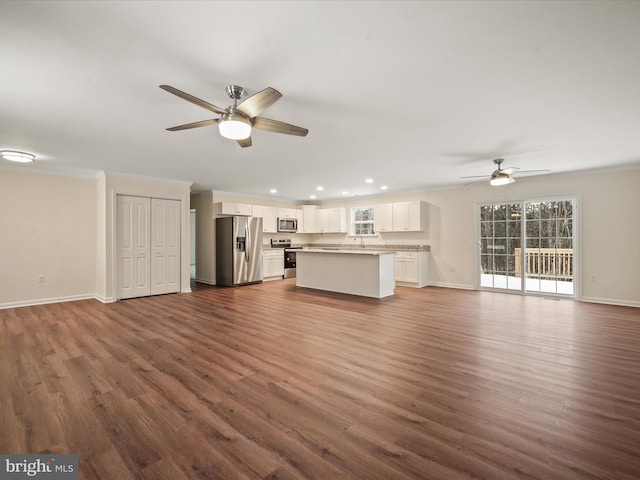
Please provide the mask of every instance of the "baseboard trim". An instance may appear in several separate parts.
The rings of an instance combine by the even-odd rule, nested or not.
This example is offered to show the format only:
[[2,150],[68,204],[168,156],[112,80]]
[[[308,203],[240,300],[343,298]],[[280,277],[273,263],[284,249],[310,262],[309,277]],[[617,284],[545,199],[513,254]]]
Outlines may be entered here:
[[78,295],[63,297],[56,297],[50,298],[29,300],[14,302],[9,302],[0,304],[0,309],[18,308],[20,307],[42,305],[46,304],[59,303],[91,299],[101,300],[94,294],[88,294],[84,295]]
[[582,297],[581,300],[585,302],[612,305],[632,307],[640,308],[640,301],[631,301],[616,299],[605,298],[593,297]]
[[429,285],[428,283],[414,283],[410,282],[396,281],[396,286],[406,287],[411,288],[423,288]]
[[211,280],[199,278],[196,277],[194,280],[198,283],[202,283],[210,285],[216,285],[216,282]]
[[96,296],[94,298],[101,302],[105,304],[112,303],[116,302],[117,301],[115,297],[106,297],[99,295],[96,294]]
[[470,290],[475,290],[475,287],[473,285],[457,284],[446,283],[438,282],[430,282],[428,286],[459,289]]

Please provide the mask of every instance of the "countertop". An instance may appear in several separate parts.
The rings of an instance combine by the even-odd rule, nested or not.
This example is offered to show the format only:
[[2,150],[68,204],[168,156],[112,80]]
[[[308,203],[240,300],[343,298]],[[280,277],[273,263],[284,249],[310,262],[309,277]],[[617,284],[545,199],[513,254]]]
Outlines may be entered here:
[[[306,250],[326,249],[341,250],[347,250],[351,251],[355,250],[362,251],[389,252],[401,252],[430,251],[430,245],[377,245],[373,244],[361,246],[359,243],[350,243],[346,244],[296,244],[291,246],[295,248],[302,248]],[[262,250],[285,250],[280,247],[272,248],[269,244],[265,244]]]
[[368,255],[375,255],[394,254],[396,251],[390,251],[359,249],[346,249],[334,248],[328,247],[330,248],[305,248],[301,250],[297,250],[297,253],[311,253],[334,254],[345,254]]

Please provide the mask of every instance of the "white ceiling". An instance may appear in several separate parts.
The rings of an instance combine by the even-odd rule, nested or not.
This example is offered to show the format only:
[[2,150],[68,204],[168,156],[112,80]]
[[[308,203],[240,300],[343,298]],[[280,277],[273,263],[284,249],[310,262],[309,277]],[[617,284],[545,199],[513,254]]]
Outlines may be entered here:
[[[269,189],[278,188],[277,199],[305,200],[315,193],[319,200],[341,197],[344,190],[361,195],[377,194],[384,183],[391,193],[464,185],[461,176],[491,174],[493,157],[505,157],[505,166],[552,170],[552,174],[579,170],[626,167],[640,164],[640,1],[485,2],[241,1],[36,2],[0,1],[0,149],[19,149],[37,154],[38,163],[20,168],[52,171],[125,173],[193,182],[192,191],[219,190],[269,197]],[[252,147],[244,149],[219,135],[215,126],[169,133],[165,128],[218,116],[158,88],[165,83],[224,108],[232,103],[223,90],[230,83],[244,86],[251,95],[271,85],[284,96],[261,115],[310,129],[306,138],[254,130]]]

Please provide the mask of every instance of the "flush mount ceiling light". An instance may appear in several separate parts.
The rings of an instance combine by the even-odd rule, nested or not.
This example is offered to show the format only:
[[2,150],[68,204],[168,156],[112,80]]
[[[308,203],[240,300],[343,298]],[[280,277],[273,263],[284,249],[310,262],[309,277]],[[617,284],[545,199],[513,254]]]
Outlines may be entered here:
[[0,151],[0,156],[4,159],[14,162],[23,163],[29,163],[35,161],[35,155],[29,153],[17,151],[8,150]]

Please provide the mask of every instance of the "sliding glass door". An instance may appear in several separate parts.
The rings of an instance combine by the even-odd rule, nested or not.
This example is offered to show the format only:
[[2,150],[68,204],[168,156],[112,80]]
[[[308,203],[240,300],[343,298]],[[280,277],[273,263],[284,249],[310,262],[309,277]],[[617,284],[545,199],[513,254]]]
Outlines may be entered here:
[[514,290],[521,290],[521,276],[517,273],[521,270],[515,253],[521,249],[522,227],[522,206],[518,203],[509,203],[507,204],[492,204],[480,206],[480,234],[481,272],[480,285],[483,287]]
[[564,295],[575,295],[574,273],[575,269],[575,256],[574,223],[575,199],[556,199],[552,200],[485,204],[479,205],[479,216],[480,272],[479,284],[481,288]]

